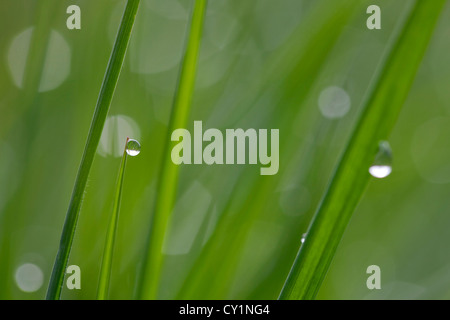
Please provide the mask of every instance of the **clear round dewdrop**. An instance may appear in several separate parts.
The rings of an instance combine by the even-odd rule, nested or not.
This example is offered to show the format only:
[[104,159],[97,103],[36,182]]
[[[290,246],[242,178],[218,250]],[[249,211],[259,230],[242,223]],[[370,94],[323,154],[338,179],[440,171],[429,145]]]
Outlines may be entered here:
[[126,151],[128,155],[133,156],[137,156],[140,152],[141,148],[140,144],[137,140],[131,139],[129,139],[126,146]]

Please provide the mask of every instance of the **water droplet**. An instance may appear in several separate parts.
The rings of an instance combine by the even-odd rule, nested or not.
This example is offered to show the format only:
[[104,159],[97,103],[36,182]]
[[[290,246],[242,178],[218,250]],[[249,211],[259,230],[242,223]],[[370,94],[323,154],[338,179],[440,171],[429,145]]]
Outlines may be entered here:
[[137,140],[131,139],[129,139],[126,146],[126,151],[128,155],[133,156],[137,156],[140,152],[141,148],[140,144]]
[[392,152],[389,144],[386,140],[379,143],[379,149],[374,162],[369,169],[369,173],[374,177],[379,178],[384,178],[390,175],[392,171]]
[[303,233],[301,240],[302,245],[305,241],[307,234],[308,233]]
[[17,285],[22,291],[27,292],[34,292],[40,289],[43,284],[44,280],[44,276],[42,271],[37,265],[30,263],[25,263],[20,266],[16,269],[15,276],[15,280]]
[[131,118],[124,115],[120,114],[118,115],[113,115],[108,117],[105,122],[100,141],[98,150],[97,151],[101,156],[106,157],[111,156],[116,157],[120,157],[123,155],[124,147],[124,143],[128,137],[133,137],[138,140],[141,138],[141,131],[138,124]]

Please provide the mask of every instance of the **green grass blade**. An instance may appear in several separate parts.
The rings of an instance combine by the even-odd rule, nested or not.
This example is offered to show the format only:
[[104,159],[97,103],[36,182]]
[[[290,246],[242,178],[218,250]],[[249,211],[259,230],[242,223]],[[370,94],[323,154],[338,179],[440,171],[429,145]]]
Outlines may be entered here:
[[119,171],[114,199],[113,211],[112,212],[109,223],[107,233],[100,274],[97,296],[98,301],[107,299],[109,288],[114,246],[116,235],[121,198],[125,167],[126,167],[127,154],[126,150],[129,138],[127,139],[120,166]]
[[411,10],[396,33],[376,76],[370,87],[363,106],[363,111],[326,192],[309,228],[307,237],[300,249],[292,268],[279,297],[281,299],[314,299],[324,278],[342,236],[352,214],[370,178],[367,170],[375,158],[379,142],[387,139],[410,89],[416,73],[427,47],[445,0],[425,1],[413,1]]
[[[344,1],[330,5],[329,1],[322,1],[317,3],[315,8],[308,14],[307,20],[299,25],[280,53],[267,63],[267,74],[264,75],[265,85],[260,84],[245,103],[258,105],[254,102],[264,91],[270,90],[273,83],[286,83],[277,100],[278,105],[283,105],[283,112],[270,120],[277,125],[273,126],[285,130],[291,130],[293,120],[298,112],[303,108],[303,104],[311,88],[319,76],[323,66],[341,35],[344,28],[352,17],[359,4],[354,1]],[[244,187],[250,196],[239,209],[231,207],[231,201],[236,195],[230,196],[230,203],[221,215],[215,231],[190,270],[189,274],[177,295],[177,299],[219,299],[224,298],[232,285],[232,278],[244,248],[243,244],[247,238],[253,221],[263,212],[269,198],[282,175],[281,171],[276,176],[251,178],[246,171],[239,180],[244,181],[254,180]],[[306,26],[314,31],[305,39]],[[226,241],[222,241],[232,229],[233,237]],[[284,140],[280,140],[280,150],[284,149]],[[236,185],[236,192],[244,192]]]
[[[157,192],[158,196],[153,213],[146,253],[146,258],[143,269],[143,280],[141,284],[140,295],[141,299],[156,299],[158,291],[158,285],[160,278],[163,259],[161,251],[165,232],[167,228],[175,198],[178,178],[179,166],[172,164],[170,144],[167,143],[163,154]],[[171,141],[171,134],[174,129],[186,127],[190,109],[194,87],[197,67],[197,59],[199,51],[207,3],[207,0],[196,0],[195,3],[190,25],[190,31],[185,50],[178,82],[167,135],[167,141]]]
[[79,168],[61,236],[60,245],[51,276],[46,298],[49,299],[59,299],[61,294],[65,271],[67,264],[72,244],[84,191],[89,173],[96,151],[110,105],[117,83],[122,66],[134,23],[140,0],[128,0],[108,64],[95,109],[84,151]]

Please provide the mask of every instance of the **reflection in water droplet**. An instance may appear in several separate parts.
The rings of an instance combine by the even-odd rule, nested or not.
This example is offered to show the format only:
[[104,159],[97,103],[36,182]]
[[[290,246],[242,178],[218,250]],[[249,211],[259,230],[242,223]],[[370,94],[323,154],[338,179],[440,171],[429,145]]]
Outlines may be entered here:
[[379,178],[384,178],[390,175],[392,171],[392,152],[389,144],[386,140],[379,143],[379,150],[372,165],[369,169],[369,173],[374,177]]
[[390,166],[371,166],[369,169],[370,174],[374,177],[379,178],[384,178],[388,176],[391,173],[392,169]]
[[126,151],[128,155],[132,156],[136,156],[140,153],[141,147],[138,141],[133,139],[129,139],[126,146]]
[[308,233],[303,233],[301,240],[302,245],[305,241],[307,234]]
[[20,290],[27,292],[34,292],[40,289],[43,284],[44,278],[43,272],[37,265],[30,263],[25,263],[17,268],[15,274],[15,279],[16,283]]

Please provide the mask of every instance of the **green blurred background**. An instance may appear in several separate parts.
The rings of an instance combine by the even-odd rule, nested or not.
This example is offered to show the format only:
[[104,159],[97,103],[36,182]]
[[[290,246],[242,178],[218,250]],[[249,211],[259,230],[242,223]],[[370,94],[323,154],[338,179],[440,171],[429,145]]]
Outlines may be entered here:
[[[280,170],[276,176],[259,176],[259,165],[186,165],[182,167],[171,227],[167,232],[163,251],[165,260],[159,295],[160,299],[187,298],[220,299],[277,299],[311,218],[321,198],[358,115],[361,101],[391,36],[411,0],[344,1],[322,0],[209,0],[190,122],[202,119],[204,128],[280,128]],[[0,299],[44,299],[65,216],[101,82],[126,0],[1,0],[0,7]],[[450,133],[450,41],[450,4],[446,5],[408,99],[389,141],[393,151],[393,173],[385,179],[372,179],[349,225],[317,298],[321,299],[450,299],[450,214],[450,150],[448,140]],[[171,107],[193,0],[142,0],[127,55],[90,175],[69,262],[81,267],[81,290],[63,290],[62,299],[95,299],[105,237],[123,145],[127,136],[141,141],[141,155],[128,159],[115,249],[110,299],[135,299],[156,191],[156,184]],[[368,30],[366,8],[373,3],[382,8],[382,30]],[[66,8],[73,3],[81,7],[81,30],[66,29]],[[373,264],[380,265],[382,290],[368,290],[366,268]]]

